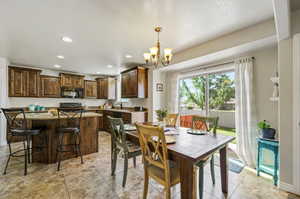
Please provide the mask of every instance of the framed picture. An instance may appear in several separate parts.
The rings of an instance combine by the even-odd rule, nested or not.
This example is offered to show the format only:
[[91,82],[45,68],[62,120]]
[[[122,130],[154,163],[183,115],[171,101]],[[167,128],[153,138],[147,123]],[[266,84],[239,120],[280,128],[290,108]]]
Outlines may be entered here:
[[163,84],[161,83],[157,83],[156,86],[156,91],[161,92],[163,92]]

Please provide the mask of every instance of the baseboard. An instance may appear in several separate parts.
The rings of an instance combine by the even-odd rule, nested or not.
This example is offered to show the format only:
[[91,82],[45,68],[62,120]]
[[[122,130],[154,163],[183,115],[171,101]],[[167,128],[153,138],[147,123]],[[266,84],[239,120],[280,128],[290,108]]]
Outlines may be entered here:
[[297,187],[296,189],[295,185],[290,184],[280,181],[279,186],[280,189],[291,193],[297,194],[299,195],[300,193],[297,192]]

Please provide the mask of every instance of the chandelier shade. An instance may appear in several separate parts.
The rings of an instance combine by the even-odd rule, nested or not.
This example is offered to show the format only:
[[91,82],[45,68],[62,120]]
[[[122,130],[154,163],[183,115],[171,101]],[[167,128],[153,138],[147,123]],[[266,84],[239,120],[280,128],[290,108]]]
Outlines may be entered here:
[[158,34],[156,46],[149,48],[149,51],[151,52],[145,53],[144,54],[144,59],[147,65],[153,65],[156,67],[158,67],[162,65],[165,66],[170,64],[172,57],[172,49],[170,48],[165,48],[163,52],[164,53],[162,57],[161,54],[161,50],[160,46],[159,35],[162,30],[162,27],[155,27],[154,31]]

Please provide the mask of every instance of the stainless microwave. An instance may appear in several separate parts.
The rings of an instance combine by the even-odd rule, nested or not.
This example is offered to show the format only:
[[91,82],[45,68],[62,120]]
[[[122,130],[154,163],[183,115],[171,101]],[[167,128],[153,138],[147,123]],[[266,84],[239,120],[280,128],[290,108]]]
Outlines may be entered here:
[[84,96],[84,92],[83,88],[72,88],[62,87],[61,90],[61,96],[64,98],[83,98]]

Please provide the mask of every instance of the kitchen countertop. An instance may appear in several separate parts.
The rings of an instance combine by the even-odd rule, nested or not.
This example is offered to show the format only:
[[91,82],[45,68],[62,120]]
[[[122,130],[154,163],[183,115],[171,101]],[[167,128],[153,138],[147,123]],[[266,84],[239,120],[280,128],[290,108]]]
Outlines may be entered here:
[[[98,107],[88,107],[83,110],[85,111],[110,111],[117,112],[130,113],[143,112],[147,112],[147,110],[140,111],[136,111],[132,108],[122,108],[124,109],[117,108],[105,109],[101,109]],[[48,109],[55,109],[58,107],[46,107],[47,110],[41,111],[33,111],[25,110],[25,113],[47,113],[48,111]]]
[[[45,112],[41,113],[25,113],[26,119],[31,120],[53,120],[58,119],[58,116],[53,116],[51,113]],[[82,118],[91,117],[102,117],[103,115],[98,113],[90,112],[86,112],[82,113]],[[66,118],[65,116],[61,116],[61,119]],[[22,118],[22,116],[20,115],[16,118]]]
[[108,109],[92,108],[88,108],[84,110],[91,111],[108,111],[119,112],[128,113],[143,112],[148,112],[146,111],[137,111],[129,109],[115,109],[117,108]]

